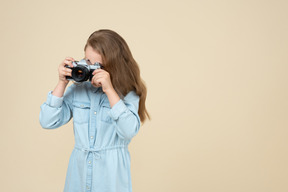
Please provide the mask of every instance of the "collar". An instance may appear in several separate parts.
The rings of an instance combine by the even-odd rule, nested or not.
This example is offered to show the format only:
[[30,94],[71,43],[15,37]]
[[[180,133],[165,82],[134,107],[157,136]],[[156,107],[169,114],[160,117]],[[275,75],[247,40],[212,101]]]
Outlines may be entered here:
[[94,93],[96,93],[98,91],[103,92],[102,87],[95,87],[92,85],[90,81],[86,81],[78,83],[75,82],[73,83],[77,86],[82,86],[86,87],[92,91]]

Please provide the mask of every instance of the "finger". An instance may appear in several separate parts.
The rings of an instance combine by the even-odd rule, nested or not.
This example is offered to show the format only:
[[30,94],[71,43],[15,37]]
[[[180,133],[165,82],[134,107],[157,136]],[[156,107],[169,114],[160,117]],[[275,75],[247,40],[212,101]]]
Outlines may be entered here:
[[64,63],[67,64],[72,64],[73,61],[69,60],[64,60]]
[[97,69],[93,71],[92,75],[95,75],[97,70],[99,69]]
[[90,83],[92,83],[92,85],[94,85],[96,87],[101,87],[101,84],[97,83],[94,81]]
[[70,57],[66,57],[65,60],[74,61],[75,61],[74,58]]
[[64,65],[69,65],[67,66],[73,67],[72,61],[64,60]]
[[69,72],[62,72],[61,75],[64,76],[71,76],[73,75]]
[[93,75],[91,80],[93,83],[96,77],[94,76]]
[[101,72],[106,72],[106,71],[101,69],[98,69],[94,70],[92,74],[94,75]]
[[96,81],[96,85],[100,87],[101,85],[102,87],[102,85],[101,81],[97,81],[96,79],[95,83]]
[[91,80],[92,85],[97,86],[95,87],[99,87],[97,85],[96,79],[95,81],[95,76],[93,76]]
[[95,83],[98,84],[100,82],[99,79],[100,78],[95,77],[94,80]]
[[100,86],[103,84],[101,83],[102,81],[101,77],[100,79],[95,76],[92,78],[92,81],[95,85]]
[[66,72],[72,72],[72,69],[64,67],[61,69]]
[[92,77],[96,77],[94,78],[97,79],[105,77],[105,75],[103,74],[97,74]]
[[72,76],[72,70],[67,68],[65,68],[62,70],[62,74],[66,76]]
[[66,67],[65,74],[71,76],[72,76],[72,70],[67,68]]

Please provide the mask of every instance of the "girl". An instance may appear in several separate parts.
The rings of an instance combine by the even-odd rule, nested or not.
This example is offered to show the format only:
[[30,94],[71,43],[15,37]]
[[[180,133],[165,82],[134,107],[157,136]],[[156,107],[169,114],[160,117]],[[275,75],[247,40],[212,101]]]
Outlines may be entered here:
[[115,32],[110,30],[100,30],[92,33],[88,39],[84,49],[86,62],[93,64],[97,62],[101,63],[104,68],[94,70],[91,82],[87,81],[80,83],[74,83],[65,90],[68,83],[65,76],[71,76],[72,69],[65,67],[66,64],[73,68],[72,61],[76,61],[71,57],[67,57],[60,65],[58,69],[59,75],[59,80],[54,90],[49,92],[46,102],[42,104],[39,119],[42,127],[50,129],[57,128],[69,122],[72,117],[74,130],[75,145],[70,157],[66,177],[64,192],[131,192],[132,190],[130,171],[130,154],[128,150],[128,145],[133,137],[138,133],[141,123],[144,123],[147,117],[150,118],[145,106],[146,94],[146,88],[140,76],[140,71],[138,66],[131,53],[127,44],[123,38]]

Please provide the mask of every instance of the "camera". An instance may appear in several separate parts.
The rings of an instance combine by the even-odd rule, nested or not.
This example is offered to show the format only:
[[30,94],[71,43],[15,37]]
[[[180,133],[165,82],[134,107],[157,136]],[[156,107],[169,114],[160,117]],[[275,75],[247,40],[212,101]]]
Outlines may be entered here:
[[83,59],[79,61],[72,61],[73,67],[71,67],[67,65],[64,67],[72,69],[72,76],[66,76],[66,79],[69,80],[73,80],[77,82],[81,82],[86,81],[89,79],[90,82],[93,76],[92,74],[95,69],[103,69],[103,65],[97,62],[93,64],[92,64],[87,60]]

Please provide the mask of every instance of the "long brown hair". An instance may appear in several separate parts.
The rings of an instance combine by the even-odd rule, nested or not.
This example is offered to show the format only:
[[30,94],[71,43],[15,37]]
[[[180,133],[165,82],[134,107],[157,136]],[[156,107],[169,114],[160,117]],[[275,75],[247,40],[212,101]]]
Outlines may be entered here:
[[85,46],[84,51],[85,51],[88,45],[90,46],[101,55],[104,68],[110,75],[113,86],[116,92],[117,92],[121,98],[131,91],[135,91],[138,96],[140,97],[138,113],[142,124],[146,119],[146,118],[150,119],[150,115],[149,115],[147,110],[145,104],[147,93],[147,89],[144,82],[140,76],[140,71],[139,67],[137,63],[134,59],[130,50],[126,42],[120,35],[115,32],[111,30],[104,29],[93,32],[89,37]]

